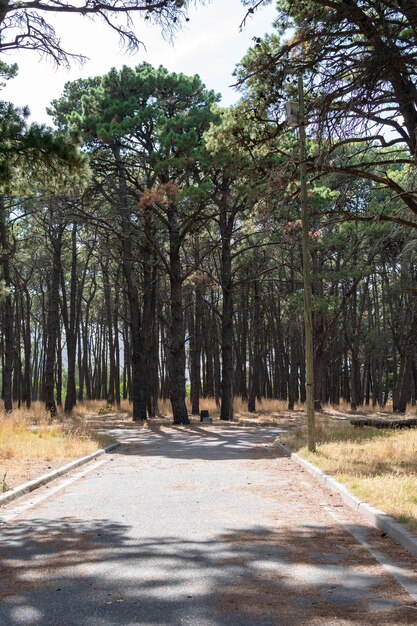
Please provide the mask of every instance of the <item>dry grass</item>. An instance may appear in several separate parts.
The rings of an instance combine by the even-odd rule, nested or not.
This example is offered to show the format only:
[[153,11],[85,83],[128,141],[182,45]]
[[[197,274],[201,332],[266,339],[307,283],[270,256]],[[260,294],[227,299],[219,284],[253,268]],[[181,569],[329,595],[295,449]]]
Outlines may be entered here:
[[[323,408],[326,411],[337,411],[341,413],[351,413],[351,407],[350,403],[346,402],[345,400],[341,399],[338,404],[325,404]],[[389,406],[382,407],[378,404],[374,406],[370,405],[359,405],[357,412],[361,413],[363,412],[369,414],[378,414],[390,411],[391,407]]]
[[42,407],[34,405],[29,412],[27,409],[16,409],[11,415],[0,415],[0,493],[16,486],[21,482],[31,479],[49,470],[64,464],[73,459],[89,454],[102,447],[108,440],[91,435],[86,429],[75,425],[73,421],[64,422],[59,419],[52,421]]
[[[84,418],[86,416],[93,414],[102,414],[102,415],[111,413],[118,412],[115,405],[109,405],[103,400],[92,400],[88,401],[85,401],[76,405],[73,410],[73,416],[78,417]],[[121,400],[120,412],[126,413],[131,412],[131,404],[126,400]]]
[[[371,404],[368,405],[364,404],[358,406],[357,410],[353,412],[349,403],[341,399],[338,404],[325,404],[323,408],[325,412],[333,412],[345,414],[361,414],[375,416],[381,415],[382,416],[391,415],[393,410],[392,405],[392,400],[389,400],[385,406],[377,404],[374,406]],[[416,412],[416,407],[411,405],[407,405],[406,415],[414,417]]]
[[381,509],[401,522],[406,524],[410,530],[417,532],[417,431],[413,429],[400,431],[392,430],[383,431],[372,428],[357,429],[347,423],[334,424],[329,421],[317,419],[317,452],[314,454],[307,451],[305,429],[290,433],[280,439],[292,449],[347,486],[356,496]]
[[[19,420],[31,422],[33,424],[37,424],[40,422],[46,422],[50,421],[50,417],[49,412],[45,410],[45,405],[41,402],[33,402],[28,410],[23,404],[21,407],[14,406],[13,411],[11,415],[5,417],[6,421],[12,418],[11,421],[19,421]],[[58,408],[58,420],[62,415],[62,408]]]

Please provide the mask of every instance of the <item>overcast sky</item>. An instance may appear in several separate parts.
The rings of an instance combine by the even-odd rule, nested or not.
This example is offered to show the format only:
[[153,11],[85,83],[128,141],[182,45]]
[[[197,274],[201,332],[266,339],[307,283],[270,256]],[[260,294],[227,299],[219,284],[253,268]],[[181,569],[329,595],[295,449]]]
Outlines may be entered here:
[[50,61],[41,58],[34,52],[27,51],[1,56],[7,62],[17,62],[20,68],[18,77],[10,81],[1,93],[2,99],[11,101],[20,106],[29,105],[33,120],[44,123],[52,123],[45,110],[52,99],[59,97],[66,82],[78,78],[104,74],[112,67],[120,67],[124,64],[134,66],[145,61],[157,66],[161,64],[170,70],[192,75],[198,73],[206,85],[223,94],[222,105],[232,104],[238,97],[236,91],[230,86],[233,82],[232,72],[236,64],[243,56],[252,43],[252,38],[272,31],[272,25],[275,15],[274,3],[258,10],[247,22],[244,30],[240,33],[239,26],[245,14],[245,10],[239,0],[212,0],[208,6],[201,6],[190,11],[190,20],[176,36],[173,45],[163,40],[160,30],[138,19],[136,31],[146,46],[133,55],[128,55],[121,50],[117,36],[99,23],[73,16],[56,16],[52,19],[66,49],[72,52],[86,54],[90,59],[81,67],[75,62],[70,70],[55,67]]

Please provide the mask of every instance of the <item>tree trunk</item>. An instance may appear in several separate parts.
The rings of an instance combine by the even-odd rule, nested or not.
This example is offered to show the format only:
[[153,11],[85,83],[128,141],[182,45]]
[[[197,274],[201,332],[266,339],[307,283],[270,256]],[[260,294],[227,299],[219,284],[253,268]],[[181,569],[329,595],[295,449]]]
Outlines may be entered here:
[[143,291],[144,295],[143,314],[143,327],[147,330],[144,336],[146,357],[147,397],[147,411],[149,417],[156,417],[158,410],[158,348],[157,325],[156,296],[157,298],[157,264],[152,251],[152,247],[149,242],[153,237],[151,219],[148,211],[146,209],[144,217],[144,230],[146,237],[146,241],[142,248],[143,270]]
[[64,409],[65,413],[69,415],[76,403],[76,388],[75,381],[76,359],[77,331],[76,315],[77,293],[77,224],[73,223],[71,238],[71,264],[70,279],[69,308],[67,301],[65,285],[65,278],[63,272],[61,277],[63,290],[63,316],[66,335],[67,351],[67,381],[65,402]]
[[212,321],[210,312],[206,306],[205,317],[203,326],[204,342],[204,348],[205,358],[204,362],[203,397],[214,397],[214,377],[213,354],[213,350],[216,346],[213,345],[212,328]]
[[[106,322],[108,335],[109,355],[109,365],[110,369],[109,376],[109,381],[107,397],[107,401],[110,406],[115,402],[115,394],[116,362],[114,346],[113,327],[113,321],[112,298],[109,274],[108,265],[108,258],[102,264],[104,300],[105,300]],[[109,243],[107,239],[106,244],[108,247]]]
[[182,297],[182,287],[183,281],[181,268],[180,247],[181,243],[179,229],[178,217],[174,206],[172,203],[168,210],[169,230],[169,256],[170,278],[170,329],[168,362],[169,366],[169,395],[172,407],[174,424],[190,424],[185,399],[186,395],[185,360],[185,334],[184,315]]
[[118,308],[119,304],[119,295],[116,286],[113,321],[114,325],[114,337],[113,341],[114,349],[114,392],[115,406],[117,411],[120,411],[121,405],[120,380],[120,355],[119,332],[119,312]]
[[57,411],[54,392],[55,382],[55,366],[57,343],[59,328],[59,289],[61,274],[61,252],[63,228],[59,226],[54,229],[51,227],[50,239],[53,249],[52,270],[50,275],[47,321],[47,342],[44,379],[45,407],[50,413],[52,417],[56,415]]
[[2,276],[6,292],[3,299],[3,321],[2,328],[4,344],[3,355],[4,353],[3,378],[3,392],[4,410],[7,414],[13,410],[12,393],[12,381],[14,354],[14,338],[13,315],[12,293],[11,291],[12,285],[10,268],[9,247],[6,219],[6,211],[3,198],[0,198],[0,235]]
[[291,316],[289,327],[290,341],[290,352],[289,373],[288,396],[288,410],[294,410],[295,402],[297,397],[298,375],[298,359],[297,336],[296,320],[291,318],[295,315],[295,311],[290,312]]
[[83,364],[82,335],[82,327],[83,323],[82,314],[80,314],[80,319],[79,324],[77,330],[77,356],[78,378],[78,391],[77,398],[79,402],[84,402],[84,386],[85,374]]
[[118,177],[119,208],[122,225],[121,241],[122,253],[122,266],[126,284],[127,297],[129,305],[130,321],[130,333],[131,337],[130,346],[131,350],[130,354],[132,371],[131,390],[133,409],[133,421],[146,421],[146,362],[142,329],[139,297],[134,268],[132,246],[133,230],[130,218],[126,181],[122,159],[120,146],[114,146],[113,151],[115,159]]
[[354,340],[355,345],[351,349],[351,409],[355,411],[361,403],[361,386],[360,367],[357,341]]
[[195,302],[194,311],[191,312],[191,319],[192,331],[190,330],[192,337],[192,341],[190,344],[190,355],[191,359],[190,374],[190,391],[191,411],[193,415],[199,415],[200,409],[199,404],[200,400],[201,380],[201,360],[202,338],[202,328],[204,307],[203,298],[203,287],[201,282],[197,282],[194,292]]
[[61,329],[58,325],[57,343],[56,358],[56,367],[55,365],[56,373],[55,377],[56,379],[56,401],[57,407],[62,407],[62,400],[63,378],[63,367],[62,348],[62,344]]
[[24,387],[23,398],[28,409],[30,408],[32,399],[31,392],[32,378],[31,355],[31,332],[30,309],[31,302],[30,301],[30,295],[26,286],[25,289],[25,302],[24,323],[23,330],[24,352],[25,363],[24,364]]
[[233,231],[234,221],[234,213],[227,217],[227,210],[224,201],[220,208],[221,258],[221,278],[222,300],[221,335],[221,354],[222,358],[221,375],[221,402],[220,419],[227,421],[233,420],[233,307],[232,284],[232,270],[231,239]]
[[253,413],[256,412],[256,398],[259,397],[260,358],[261,354],[260,347],[260,327],[261,311],[260,292],[259,279],[255,277],[253,284],[254,293],[253,304],[254,313],[253,313],[252,336],[252,356],[250,364],[250,383],[248,403],[248,411]]

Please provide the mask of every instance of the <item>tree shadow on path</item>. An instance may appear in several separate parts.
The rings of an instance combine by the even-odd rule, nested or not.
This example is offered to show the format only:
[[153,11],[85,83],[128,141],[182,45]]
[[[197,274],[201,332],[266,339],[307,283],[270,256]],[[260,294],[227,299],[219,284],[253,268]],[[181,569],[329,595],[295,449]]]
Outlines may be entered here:
[[265,459],[283,455],[273,444],[276,437],[285,431],[278,428],[251,428],[211,429],[195,426],[189,428],[175,427],[170,428],[153,426],[148,429],[129,431],[111,430],[107,432],[116,437],[122,445],[111,453],[118,455],[133,455],[140,454],[148,456],[161,456],[169,458],[210,460],[219,461],[243,459]]
[[55,521],[40,519],[4,527],[1,532],[0,565],[0,624],[7,626],[28,625],[33,626],[164,625],[191,624],[197,626],[336,626],[357,625],[399,626],[416,623],[416,610],[410,598],[342,528],[304,524],[295,530],[284,526],[277,530],[261,527],[231,530],[211,538],[156,537],[150,538],[133,536],[131,527],[104,519],[87,522],[64,517]]

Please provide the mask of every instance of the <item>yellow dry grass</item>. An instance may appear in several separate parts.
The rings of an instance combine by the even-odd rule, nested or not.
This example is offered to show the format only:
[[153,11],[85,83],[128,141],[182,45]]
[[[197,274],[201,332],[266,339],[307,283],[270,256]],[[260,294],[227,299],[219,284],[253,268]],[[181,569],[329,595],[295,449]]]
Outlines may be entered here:
[[[346,400],[341,399],[338,404],[325,404],[323,408],[326,411],[335,410],[342,413],[347,413],[351,412],[351,405]],[[370,404],[368,405],[360,405],[358,408],[358,412],[363,412],[375,414],[390,410],[390,406],[383,408],[378,404],[374,405]]]
[[[346,402],[345,400],[341,399],[338,404],[325,404],[323,408],[325,412],[330,412],[345,413],[349,414],[354,413],[377,416],[382,414],[383,416],[392,414],[393,409],[392,406],[392,400],[388,400],[387,405],[382,406],[377,403],[374,407],[371,403],[369,405],[363,404],[358,406],[357,410],[353,413],[352,411],[350,403]],[[414,417],[415,413],[415,408],[411,404],[407,406],[406,415],[409,416]]]
[[[40,402],[33,402],[28,410],[24,404],[20,407],[14,406],[13,411],[9,416],[4,416],[7,422],[11,418],[11,422],[21,420],[25,421],[30,421],[34,424],[41,422],[46,422],[50,420],[50,415],[48,411],[46,411],[44,403]],[[58,419],[62,414],[62,408],[58,406]]]
[[23,409],[16,409],[12,414],[0,415],[0,493],[14,487],[22,481],[31,479],[53,467],[61,465],[71,460],[91,453],[103,446],[103,439],[91,436],[85,429],[74,426],[73,422],[50,421],[43,408],[35,405],[31,410]]
[[107,404],[105,400],[91,400],[87,401],[81,402],[74,407],[73,412],[74,417],[83,417],[93,414],[105,414],[117,412],[129,412],[131,409],[131,405],[126,399],[121,401],[120,411],[115,405],[111,405]]
[[[97,416],[107,416],[117,415],[120,421],[129,421],[132,417],[132,403],[127,400],[122,400],[119,407],[114,404],[109,404],[104,400],[88,400],[90,401],[79,402],[74,408],[71,415],[72,419],[84,421],[85,419],[94,418]],[[162,415],[172,415],[170,409],[170,403],[161,401],[159,403],[161,417]],[[167,414],[161,411],[161,407],[168,410]]]
[[305,429],[290,433],[280,438],[282,442],[347,486],[356,496],[387,513],[406,525],[412,531],[417,532],[417,431],[413,429],[409,430],[391,430],[383,431],[373,428],[355,428],[347,423],[335,424],[328,421],[317,419],[317,450],[315,454],[307,451]]

